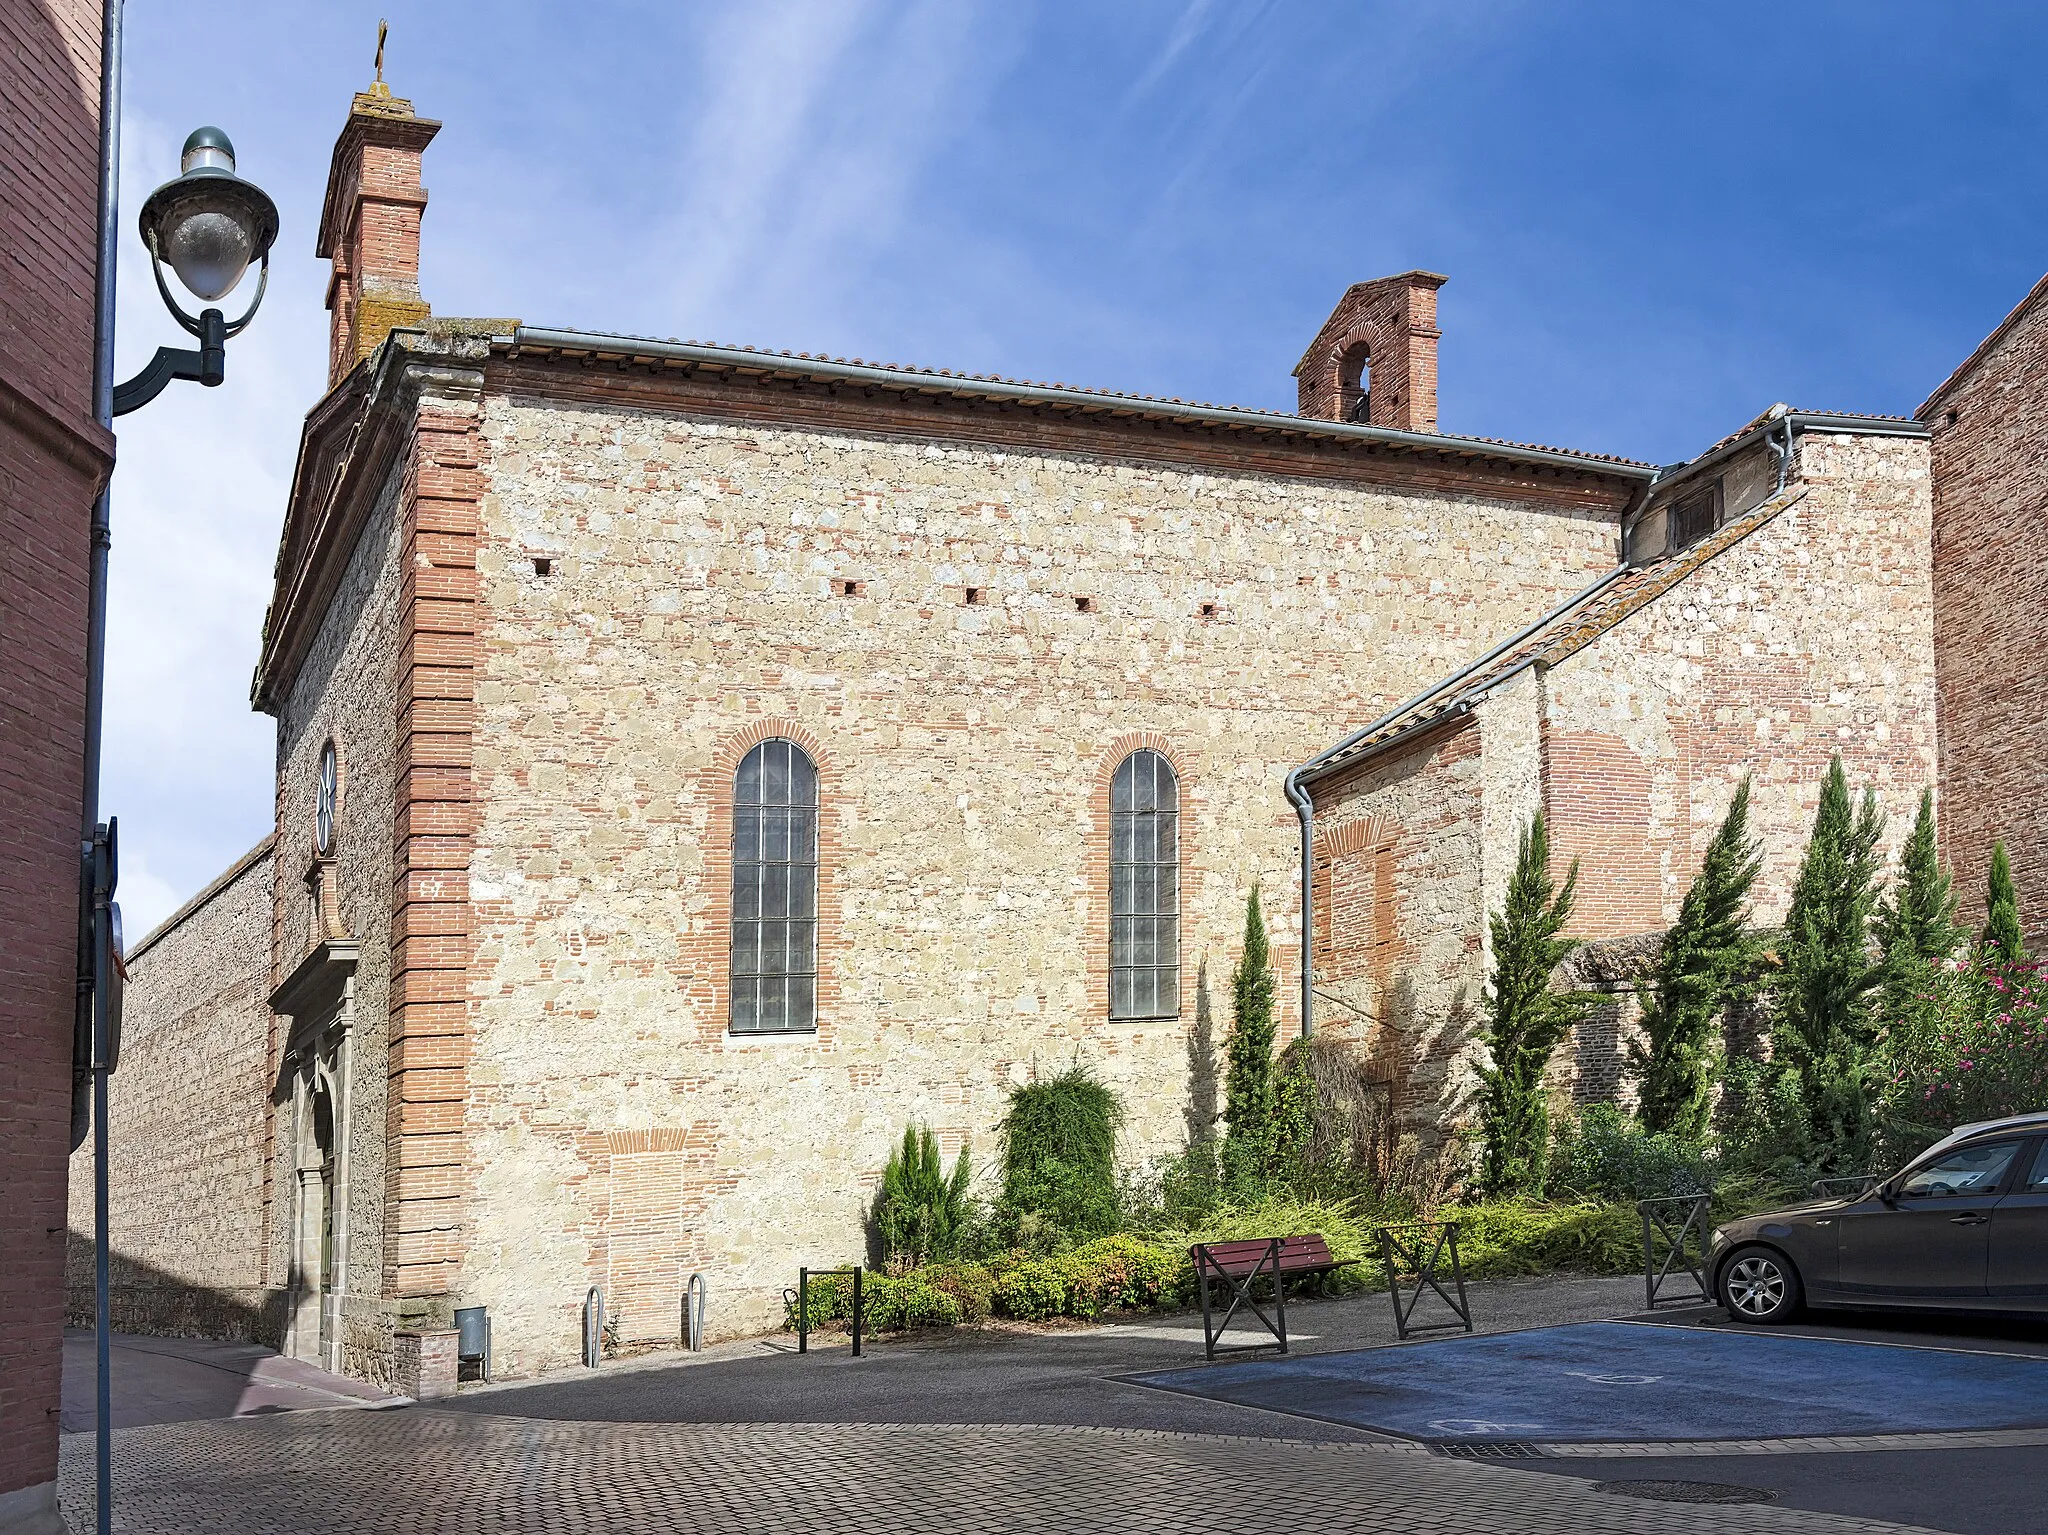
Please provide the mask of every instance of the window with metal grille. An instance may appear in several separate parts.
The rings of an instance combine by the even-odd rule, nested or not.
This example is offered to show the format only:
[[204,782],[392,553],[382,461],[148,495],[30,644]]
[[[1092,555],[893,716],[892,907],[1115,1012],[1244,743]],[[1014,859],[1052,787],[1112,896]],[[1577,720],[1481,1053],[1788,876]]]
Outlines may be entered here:
[[784,738],[762,741],[745,756],[736,774],[733,819],[730,1027],[735,1034],[804,1031],[816,1028],[816,926],[818,786],[815,766],[802,749]]
[[1117,769],[1111,786],[1110,933],[1110,1014],[1119,1019],[1171,1017],[1179,1013],[1178,890],[1178,782],[1170,762],[1158,751],[1144,749],[1132,754]]

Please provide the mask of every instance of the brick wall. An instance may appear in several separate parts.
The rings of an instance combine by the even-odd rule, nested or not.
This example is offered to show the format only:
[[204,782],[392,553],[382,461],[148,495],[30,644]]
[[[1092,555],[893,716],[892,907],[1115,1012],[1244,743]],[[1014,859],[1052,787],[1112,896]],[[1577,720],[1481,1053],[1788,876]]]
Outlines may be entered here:
[[90,505],[112,461],[112,437],[93,420],[91,388],[96,252],[100,6],[87,0],[0,0],[0,320],[0,643],[6,666],[6,707],[0,710],[0,821],[9,843],[0,867],[0,1297],[0,1528],[42,1529],[54,1509],[64,1292],[66,1175],[70,1111]]
[[[121,1063],[111,1082],[110,1117],[119,1150],[111,1165],[110,1214],[112,1301],[117,1329],[151,1334],[219,1336],[278,1343],[279,1313],[266,1287],[263,1240],[270,1027],[271,859],[268,838],[131,952]],[[73,1156],[71,1165],[69,1311],[74,1325],[90,1325],[93,1312],[93,1170],[90,1144]]]
[[2048,752],[2048,707],[2042,695],[2048,672],[2048,609],[2041,601],[2039,572],[2048,567],[2048,303],[2038,287],[2001,334],[1920,412],[1936,430],[1933,449],[1935,520],[1934,586],[1936,651],[1942,721],[1941,799],[1943,840],[1969,922],[1982,923],[1990,848],[2001,837],[2007,843],[2030,943],[2048,943],[2048,802],[2042,794],[2040,764]]

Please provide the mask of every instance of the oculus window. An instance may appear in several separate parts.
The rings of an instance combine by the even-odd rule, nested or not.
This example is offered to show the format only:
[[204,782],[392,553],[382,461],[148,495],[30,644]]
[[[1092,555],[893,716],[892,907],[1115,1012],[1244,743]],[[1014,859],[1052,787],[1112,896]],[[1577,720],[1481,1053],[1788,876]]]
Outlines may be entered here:
[[798,745],[777,737],[756,745],[744,758],[736,774],[733,816],[730,1029],[737,1034],[800,1032],[816,1028],[817,926],[816,922],[818,790],[815,765]]
[[1110,1016],[1119,1019],[1166,1018],[1179,1013],[1179,864],[1177,775],[1163,754],[1147,748],[1132,754],[1119,766],[1112,781],[1110,828]]

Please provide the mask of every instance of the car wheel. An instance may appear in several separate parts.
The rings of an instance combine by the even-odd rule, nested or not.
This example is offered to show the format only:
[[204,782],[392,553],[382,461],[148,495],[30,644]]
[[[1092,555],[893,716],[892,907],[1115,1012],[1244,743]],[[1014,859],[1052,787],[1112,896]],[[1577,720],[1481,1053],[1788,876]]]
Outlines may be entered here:
[[1738,1249],[1722,1266],[1719,1285],[1720,1299],[1731,1316],[1742,1321],[1770,1324],[1787,1320],[1799,1309],[1803,1290],[1797,1271],[1790,1261],[1774,1250],[1756,1245]]

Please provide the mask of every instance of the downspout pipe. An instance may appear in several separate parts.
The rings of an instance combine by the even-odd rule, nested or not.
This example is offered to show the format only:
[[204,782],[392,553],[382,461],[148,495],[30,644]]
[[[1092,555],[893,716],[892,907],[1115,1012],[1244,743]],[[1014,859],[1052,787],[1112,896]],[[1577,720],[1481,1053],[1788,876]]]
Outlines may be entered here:
[[[104,1036],[109,1024],[105,975],[97,973],[98,944],[86,935],[80,946],[79,1006],[82,1015],[74,1032],[74,1051],[83,1035],[90,1064],[94,1150],[95,1287],[95,1462],[97,1531],[108,1535],[112,1527],[109,1231],[110,1201],[108,1112],[110,1068]],[[118,231],[119,126],[122,60],[123,0],[103,0],[93,373],[93,407],[98,424],[111,431]],[[95,863],[103,714],[108,565],[111,540],[109,487],[103,484],[92,507],[90,530],[80,869]],[[92,890],[81,877],[80,933],[92,936],[98,904],[110,890]]]
[[[1283,782],[1284,793],[1295,809],[1300,827],[1300,881],[1301,923],[1300,940],[1301,1038],[1312,1034],[1314,988],[1313,943],[1314,910],[1313,885],[1314,802],[1307,781],[1320,767],[1420,705],[1452,688],[1489,663],[1581,605],[1593,599],[1632,569],[1623,546],[1618,565],[1589,586],[1499,643],[1449,677],[1429,686],[1305,763],[1288,771]],[[1618,524],[1624,531],[1645,506],[1664,471],[1642,482]]]

